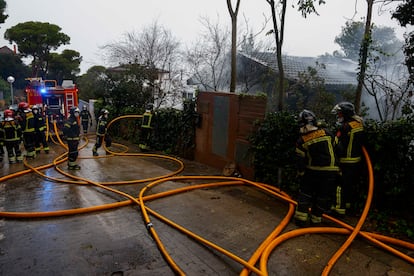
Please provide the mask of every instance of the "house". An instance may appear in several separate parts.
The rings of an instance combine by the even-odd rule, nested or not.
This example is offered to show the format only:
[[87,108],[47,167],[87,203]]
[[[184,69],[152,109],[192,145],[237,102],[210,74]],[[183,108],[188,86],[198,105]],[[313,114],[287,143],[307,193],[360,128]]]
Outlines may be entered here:
[[9,47],[5,46],[1,47],[0,48],[0,54],[15,54],[15,51],[11,50]]
[[[297,82],[301,73],[307,72],[309,67],[316,68],[318,76],[324,80],[326,91],[337,93],[357,84],[357,64],[353,61],[346,59],[331,56],[311,57],[302,57],[283,55],[282,60],[284,67],[285,78],[291,83]],[[275,80],[278,70],[276,54],[272,52],[257,52],[249,54],[241,52],[238,53],[238,90],[244,92],[254,94],[258,92],[263,92],[269,95],[275,88]]]

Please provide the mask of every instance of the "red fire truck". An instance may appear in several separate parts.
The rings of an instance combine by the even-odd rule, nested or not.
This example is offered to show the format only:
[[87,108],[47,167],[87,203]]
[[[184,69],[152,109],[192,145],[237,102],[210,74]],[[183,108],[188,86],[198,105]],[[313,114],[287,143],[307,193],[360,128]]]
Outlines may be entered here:
[[37,104],[42,107],[44,113],[48,118],[49,122],[57,121],[59,126],[68,116],[70,108],[74,106],[78,106],[78,89],[72,80],[64,80],[60,86],[58,85],[56,80],[42,80],[42,78],[27,78],[27,83],[25,91],[27,96],[27,101],[30,106]]

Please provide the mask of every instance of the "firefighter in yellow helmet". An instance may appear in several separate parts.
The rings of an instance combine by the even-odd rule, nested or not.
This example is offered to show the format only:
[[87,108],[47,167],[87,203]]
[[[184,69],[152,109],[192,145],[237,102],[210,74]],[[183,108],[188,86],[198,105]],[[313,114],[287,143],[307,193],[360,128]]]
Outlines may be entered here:
[[327,130],[318,126],[315,114],[309,110],[303,110],[299,116],[299,129],[300,135],[296,144],[296,150],[298,174],[301,177],[299,193],[297,200],[298,204],[294,215],[295,223],[299,226],[306,226],[309,222],[316,224],[321,222],[322,213],[330,213],[332,205],[334,204],[336,184],[339,170],[334,153],[334,135]]

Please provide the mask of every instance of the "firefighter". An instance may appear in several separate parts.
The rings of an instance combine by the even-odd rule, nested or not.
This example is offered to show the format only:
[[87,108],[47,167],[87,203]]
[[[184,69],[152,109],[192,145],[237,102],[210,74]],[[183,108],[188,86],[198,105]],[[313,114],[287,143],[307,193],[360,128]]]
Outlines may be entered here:
[[151,104],[147,104],[145,112],[143,115],[142,119],[141,128],[140,139],[139,148],[143,151],[150,149],[148,144],[149,144],[151,133],[152,128],[151,124],[152,120],[153,113],[152,115],[153,105]]
[[100,113],[100,115],[97,122],[96,137],[96,142],[93,148],[92,153],[93,151],[93,156],[97,156],[99,155],[97,151],[101,146],[104,140],[105,140],[105,146],[110,148],[112,141],[111,137],[107,134],[107,128],[109,111],[106,109],[102,109]]
[[337,121],[338,129],[336,133],[336,144],[335,151],[339,160],[339,165],[341,173],[341,180],[339,188],[338,186],[337,199],[335,210],[338,214],[343,214],[347,213],[352,214],[357,212],[358,206],[356,206],[359,192],[360,177],[362,170],[361,162],[362,158],[362,148],[365,138],[363,122],[362,118],[355,114],[355,109],[353,104],[349,102],[341,102],[332,108],[332,113],[337,116]]
[[85,106],[84,104],[83,109],[80,114],[82,127],[83,129],[83,133],[86,134],[88,130],[88,126],[89,124],[91,128],[92,126],[92,118],[90,112],[88,110],[86,104]]
[[35,158],[36,156],[35,145],[36,134],[35,136],[35,119],[32,111],[29,107],[29,104],[26,102],[22,102],[18,105],[20,113],[19,112],[18,114],[23,134],[23,143],[26,150],[26,157],[29,158]]
[[80,128],[78,120],[80,115],[80,111],[78,107],[72,107],[70,110],[68,119],[65,122],[63,128],[63,133],[66,139],[68,147],[68,170],[80,170],[81,168],[76,162],[78,155],[78,148],[80,137],[79,138],[80,132]]
[[4,115],[5,119],[1,122],[0,127],[0,135],[4,142],[7,152],[9,163],[12,164],[16,163],[16,161],[20,164],[23,160],[22,153],[20,149],[20,145],[22,138],[22,132],[20,124],[15,120],[13,111],[9,109],[4,111]]
[[35,142],[35,150],[37,154],[41,152],[41,146],[43,146],[43,151],[44,149],[45,153],[49,153],[49,148],[48,143],[46,139],[46,133],[45,135],[46,130],[46,126],[45,119],[39,106],[35,105],[32,107],[32,111],[34,115],[35,121],[35,133],[36,137]]
[[330,133],[324,128],[318,127],[315,114],[311,111],[304,109],[299,116],[299,127],[300,136],[297,141],[296,148],[298,175],[300,178],[300,187],[297,202],[297,206],[294,217],[295,221],[298,226],[306,226],[309,222],[316,224],[321,222],[322,213],[331,211],[331,207],[334,202],[334,197],[336,186],[335,182],[337,178],[339,170],[334,153],[334,135]]

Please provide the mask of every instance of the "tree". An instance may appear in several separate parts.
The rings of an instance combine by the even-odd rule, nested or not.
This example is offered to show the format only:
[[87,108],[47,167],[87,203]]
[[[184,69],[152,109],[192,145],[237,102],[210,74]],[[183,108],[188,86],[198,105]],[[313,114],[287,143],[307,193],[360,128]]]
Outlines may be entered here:
[[230,37],[228,29],[223,27],[218,20],[213,24],[209,19],[204,17],[205,18],[199,18],[204,28],[202,33],[196,42],[188,49],[184,57],[189,67],[189,69],[192,75],[191,81],[201,89],[208,91],[224,91],[228,89],[228,75],[227,66],[229,58],[228,59],[229,37]]
[[76,75],[80,74],[80,65],[82,58],[79,52],[72,50],[65,49],[61,54],[55,53],[51,53],[47,61],[48,65],[47,78],[57,80],[59,84],[65,79],[76,80]]
[[[278,70],[278,110],[281,111],[284,109],[285,93],[285,77],[282,59],[282,49],[284,40],[285,22],[288,0],[265,0],[270,5],[271,9],[273,26],[273,30],[269,31],[268,34],[274,33],[275,38],[276,50]],[[324,0],[297,0],[297,5],[298,11],[302,12],[302,16],[306,18],[307,14],[315,13],[317,14],[314,2],[318,2],[319,5],[326,3]],[[272,96],[275,98],[275,95]]]
[[77,79],[77,84],[79,88],[79,97],[84,100],[100,98],[99,97],[103,92],[105,87],[104,82],[106,76],[105,74],[106,68],[102,66],[94,66],[90,68],[89,67],[88,71]]
[[[408,25],[414,25],[414,15],[413,11],[414,7],[414,0],[406,0],[398,6],[396,10],[391,17],[398,20],[401,26],[405,27]],[[410,82],[414,84],[414,31],[412,31],[405,35],[405,44],[404,48],[405,58],[405,63],[407,67],[408,71],[410,75]]]
[[32,76],[35,77],[40,76],[44,78],[48,70],[47,63],[51,50],[56,50],[59,46],[64,45],[69,43],[70,37],[61,32],[61,28],[55,24],[29,21],[30,22],[20,23],[6,30],[4,36],[10,43],[15,42],[18,46],[20,54],[25,57],[33,56],[32,67]]
[[7,5],[5,1],[4,0],[0,0],[0,24],[4,23],[5,21],[8,17],[8,16],[9,15],[5,14],[5,10]]
[[171,85],[171,77],[181,73],[178,63],[180,55],[179,49],[180,43],[168,30],[156,21],[143,29],[140,33],[132,32],[124,34],[124,40],[105,45],[101,48],[105,51],[107,60],[116,65],[123,64],[134,64],[143,66],[150,70],[155,69],[159,72],[166,73],[170,76],[166,79],[154,78],[150,80],[155,82],[150,82],[149,86],[153,87],[155,92],[154,97],[159,106],[165,103],[167,95],[176,94],[180,92],[175,90]]
[[228,9],[231,19],[232,26],[231,45],[231,63],[230,92],[235,92],[236,86],[236,80],[237,82],[236,76],[237,70],[236,66],[237,48],[237,18],[240,4],[240,0],[237,0],[235,9],[233,11],[231,0],[227,0],[227,5]]
[[22,61],[18,55],[12,54],[0,54],[0,77],[5,80],[6,80],[8,76],[12,76],[16,79],[13,85],[15,88],[22,89],[25,87],[26,83],[24,79],[29,76],[30,70]]
[[322,118],[331,118],[331,111],[335,101],[335,95],[326,91],[325,80],[319,76],[318,69],[325,69],[325,64],[316,63],[314,67],[308,67],[306,71],[298,73],[298,79],[294,84],[290,86],[288,92],[290,96],[287,103],[290,111],[297,114],[300,110],[309,109]]
[[[392,58],[399,53],[402,46],[402,42],[396,36],[394,29],[390,27],[374,26],[373,24],[372,29],[372,40],[369,46],[369,53],[370,59],[379,59],[385,61],[389,58]],[[340,35],[335,38],[335,42],[340,46],[346,57],[355,61],[359,61],[359,55],[361,47],[361,43],[364,37],[364,22],[360,21],[347,21],[341,31]]]
[[116,116],[123,114],[135,113],[144,110],[146,104],[154,102],[153,101],[152,93],[153,91],[152,87],[148,86],[148,83],[154,82],[155,75],[153,70],[149,69],[145,66],[138,64],[130,64],[122,66],[123,70],[117,71],[113,71],[110,69],[105,71],[105,76],[103,79],[104,88],[103,92],[100,96],[103,100],[104,105],[110,106],[111,112]]

